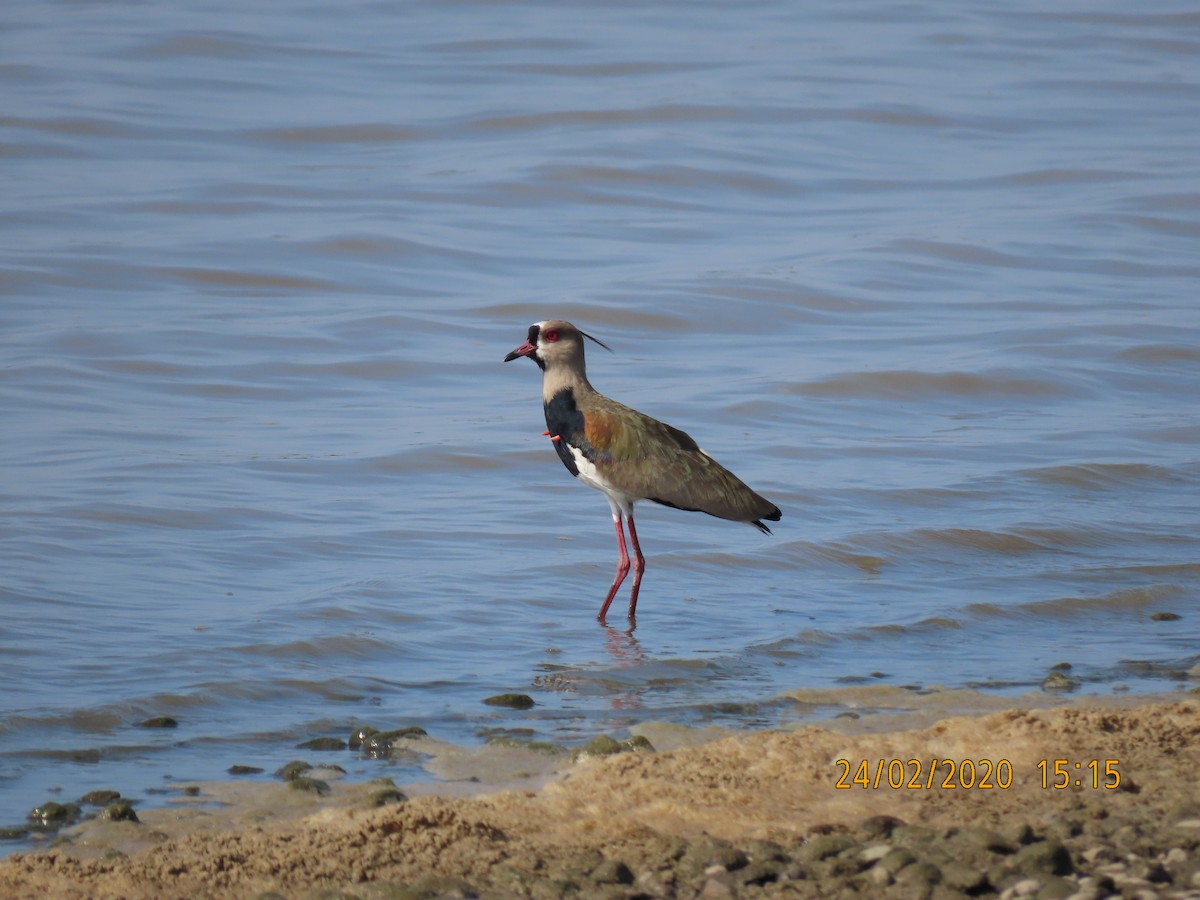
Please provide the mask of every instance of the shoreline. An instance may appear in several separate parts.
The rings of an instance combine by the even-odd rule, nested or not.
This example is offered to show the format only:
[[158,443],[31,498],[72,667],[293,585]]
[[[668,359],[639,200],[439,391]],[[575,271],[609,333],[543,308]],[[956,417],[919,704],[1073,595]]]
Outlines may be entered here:
[[485,753],[438,744],[435,764],[446,781],[393,789],[378,783],[330,783],[328,794],[309,793],[280,784],[210,783],[173,808],[139,811],[140,821],[90,821],[63,832],[72,843],[0,860],[0,880],[10,897],[244,897],[274,893],[288,898],[432,896],[853,896],[1141,896],[1200,897],[1200,699],[1194,691],[1163,697],[1032,697],[1007,709],[946,717],[955,692],[934,693],[919,709],[779,730],[718,735],[651,723],[633,729],[658,747],[569,762],[512,747],[485,762],[495,779],[478,780]]

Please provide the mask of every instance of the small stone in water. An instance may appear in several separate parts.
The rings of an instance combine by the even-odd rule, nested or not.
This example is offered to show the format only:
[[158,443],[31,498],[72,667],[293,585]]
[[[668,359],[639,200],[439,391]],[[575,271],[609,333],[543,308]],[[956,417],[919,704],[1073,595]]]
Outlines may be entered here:
[[113,790],[95,790],[84,795],[79,801],[83,804],[94,806],[105,806],[121,798],[120,792]]
[[407,801],[408,797],[402,792],[392,787],[391,788],[385,787],[371,793],[368,799],[368,805],[377,807],[395,803],[402,803]]
[[485,698],[483,703],[487,705],[508,707],[515,709],[525,709],[532,708],[535,704],[534,700],[528,695],[517,693],[504,693]]
[[1079,688],[1081,683],[1079,679],[1068,676],[1059,671],[1051,671],[1043,681],[1041,686],[1044,691],[1059,692],[1070,692]]
[[618,742],[610,736],[600,735],[572,753],[572,761],[578,761],[585,758],[611,755],[626,752],[654,752],[653,746],[649,740],[641,735],[636,735],[626,740]]
[[260,774],[265,770],[260,767],[236,764],[231,766],[227,769],[228,774],[236,776],[245,775]]
[[422,728],[418,726],[408,726],[403,728],[380,732],[373,734],[371,739],[375,741],[384,741],[389,743],[402,738],[416,739],[417,738],[426,737],[428,733]]
[[177,720],[168,716],[160,716],[147,719],[141,722],[137,723],[137,727],[148,728],[159,728],[163,729],[170,728],[176,728],[178,724]]
[[300,777],[303,773],[313,769],[312,765],[302,760],[293,760],[276,771],[275,775],[286,780],[294,780]]
[[404,739],[417,739],[427,736],[427,732],[418,726],[410,726],[405,728],[373,733],[362,742],[361,749],[367,754],[373,756],[387,756],[397,741]]
[[347,742],[337,738],[325,737],[308,740],[297,745],[297,749],[303,749],[317,751],[339,751],[347,749],[348,745]]
[[611,755],[619,753],[624,749],[614,738],[604,735],[600,735],[587,743],[572,754],[573,761],[591,757],[595,757]]
[[611,756],[615,754],[627,754],[632,751],[654,752],[654,745],[640,733],[626,740],[619,740],[609,737],[605,734],[601,734],[582,746],[571,755],[571,762],[586,760],[590,756]]
[[292,789],[297,790],[315,793],[322,796],[330,793],[330,787],[328,783],[321,780],[308,777],[296,777],[289,780],[289,785]]
[[33,809],[27,816],[29,820],[37,822],[47,826],[59,826],[73,820],[79,816],[80,808],[74,804],[60,804],[52,800]]
[[131,804],[125,801],[108,804],[100,815],[101,820],[114,821],[121,821],[138,822],[139,820]]

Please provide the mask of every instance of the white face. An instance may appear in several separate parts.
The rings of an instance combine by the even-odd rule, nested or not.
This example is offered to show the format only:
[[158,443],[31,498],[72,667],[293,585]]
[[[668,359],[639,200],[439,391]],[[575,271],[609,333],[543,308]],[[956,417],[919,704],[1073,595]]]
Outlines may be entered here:
[[573,330],[567,323],[556,321],[542,321],[534,324],[538,330],[537,349],[538,355],[545,360],[548,351],[552,353],[561,347],[570,344],[573,336]]

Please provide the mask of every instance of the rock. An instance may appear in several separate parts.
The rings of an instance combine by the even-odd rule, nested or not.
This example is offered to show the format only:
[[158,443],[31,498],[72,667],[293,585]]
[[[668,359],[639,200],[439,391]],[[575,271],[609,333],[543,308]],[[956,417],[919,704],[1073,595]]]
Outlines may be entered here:
[[407,802],[408,798],[405,794],[394,787],[383,787],[371,793],[368,797],[367,802],[369,806],[378,807],[396,803],[400,803]]
[[263,773],[264,769],[260,767],[236,764],[231,766],[227,769],[227,773],[233,776],[237,776],[259,774]]
[[34,808],[27,816],[28,819],[43,826],[56,828],[73,821],[80,816],[80,807],[74,803],[60,804],[54,801],[50,801]]
[[[437,898],[447,900],[461,900],[478,897],[482,893],[464,880],[451,876],[427,875],[409,885],[388,885],[385,896],[391,900],[426,900],[426,898]],[[281,895],[277,900],[285,900]],[[261,896],[255,900],[264,900]]]
[[895,848],[882,858],[877,864],[894,876],[903,869],[916,863],[918,858],[905,848]]
[[1016,873],[1033,877],[1048,875],[1065,875],[1075,871],[1067,848],[1059,841],[1052,838],[1027,845],[1018,851],[1011,859],[1010,867]]
[[1062,816],[1048,826],[1047,831],[1065,838],[1069,838],[1076,837],[1084,833],[1084,824],[1079,819],[1069,816]]
[[986,829],[965,829],[962,833],[977,847],[994,854],[1009,855],[1016,853],[1022,842],[1011,840],[996,832]]
[[1168,870],[1159,862],[1152,862],[1147,867],[1143,877],[1148,881],[1155,884],[1163,884],[1172,882],[1172,876]]
[[1028,878],[1019,881],[1012,885],[1001,894],[1001,898],[1026,897],[1033,896],[1041,886],[1041,882],[1035,878]]
[[1065,898],[1074,896],[1078,891],[1078,885],[1072,880],[1058,876],[1052,876],[1042,881],[1036,895],[1037,900],[1065,900]]
[[1035,834],[1033,828],[1027,823],[1019,823],[1014,826],[1009,827],[1005,832],[1005,836],[1014,843],[1020,845],[1026,845],[1032,843],[1035,839]]
[[427,732],[418,726],[408,726],[403,728],[385,731],[375,732],[365,738],[360,748],[372,754],[387,754],[399,741],[420,739],[427,736]]
[[942,879],[947,886],[959,891],[973,895],[983,892],[988,883],[986,872],[981,871],[976,867],[957,860],[952,860],[941,867]]
[[337,738],[327,737],[322,737],[303,742],[297,745],[297,749],[301,749],[317,751],[337,751],[344,750],[348,748],[347,742]]
[[867,863],[876,863],[888,855],[894,849],[888,844],[882,843],[868,846],[861,851],[860,858]]
[[710,876],[716,873],[724,873],[747,865],[748,859],[745,853],[735,848],[727,841],[709,837],[703,837],[689,843],[683,853],[679,856],[676,868],[679,876],[686,880],[694,879],[704,875]]
[[108,804],[100,814],[101,819],[107,821],[119,821],[138,822],[139,819],[131,804],[125,801],[121,801]]
[[576,761],[587,758],[611,755],[623,752],[624,749],[620,743],[613,738],[605,735],[600,735],[590,741],[582,747],[573,752],[572,759]]
[[527,694],[515,693],[504,693],[489,697],[483,700],[484,705],[499,706],[517,709],[527,709],[531,708],[535,705],[535,701]]
[[305,761],[301,760],[293,760],[279,769],[274,773],[276,776],[286,780],[293,780],[299,777],[305,772],[310,770],[314,767]]
[[1050,672],[1044,679],[1041,686],[1044,691],[1053,692],[1070,692],[1074,691],[1080,687],[1082,683],[1079,679],[1069,676],[1060,671],[1055,670]]
[[928,862],[918,861],[899,870],[894,876],[897,885],[911,890],[915,893],[930,890],[942,881],[942,871],[936,866]]
[[634,874],[625,863],[619,860],[609,860],[605,859],[589,874],[592,880],[601,884],[614,884],[631,885],[634,881]]
[[849,836],[845,834],[829,834],[812,837],[801,847],[796,855],[801,862],[815,862],[835,856],[854,846],[856,842]]
[[734,879],[737,884],[759,886],[778,881],[782,870],[782,865],[780,861],[755,861],[737,869],[734,874]]
[[121,798],[120,792],[113,790],[95,790],[84,795],[80,799],[81,804],[93,806],[105,806]]
[[1115,858],[1113,850],[1109,845],[1095,845],[1083,851],[1080,855],[1088,864],[1093,866],[1099,863],[1112,862]]
[[700,900],[726,900],[726,898],[733,898],[734,894],[731,886],[723,881],[716,878],[709,878],[706,882],[699,895]]
[[619,741],[607,735],[600,735],[590,741],[582,747],[578,748],[572,752],[571,757],[573,762],[588,758],[605,756],[628,752],[655,752],[652,744],[644,736],[636,735],[624,741]]
[[502,746],[552,755],[566,754],[567,750],[562,744],[546,741],[539,741],[506,736],[488,737],[487,742],[489,746]]
[[860,824],[859,829],[867,839],[872,840],[889,838],[896,828],[906,824],[903,820],[889,815],[876,815],[863,820]]
[[315,793],[322,796],[329,794],[331,789],[328,783],[322,780],[309,777],[300,776],[289,780],[289,785],[292,789],[300,791]]
[[163,729],[172,729],[178,726],[177,720],[169,716],[156,716],[137,723],[137,727]]
[[788,858],[786,853],[781,845],[773,841],[757,839],[752,839],[743,844],[743,849],[751,862],[786,862]]

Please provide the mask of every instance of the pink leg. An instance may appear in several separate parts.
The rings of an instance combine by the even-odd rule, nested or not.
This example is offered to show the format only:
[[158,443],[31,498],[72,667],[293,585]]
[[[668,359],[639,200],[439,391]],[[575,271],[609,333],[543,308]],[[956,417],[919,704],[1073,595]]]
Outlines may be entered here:
[[[616,573],[612,584],[597,618],[603,621],[610,605],[630,569],[630,559],[628,554],[624,532],[620,517],[615,517],[614,522],[620,556]],[[640,568],[636,577],[640,580]],[[640,550],[638,554],[640,564]],[[637,544],[635,538],[635,549]]]
[[635,560],[633,567],[634,575],[628,615],[630,619],[634,619],[639,590],[645,565],[645,561],[639,544],[632,515],[627,516],[630,538],[634,552]]

